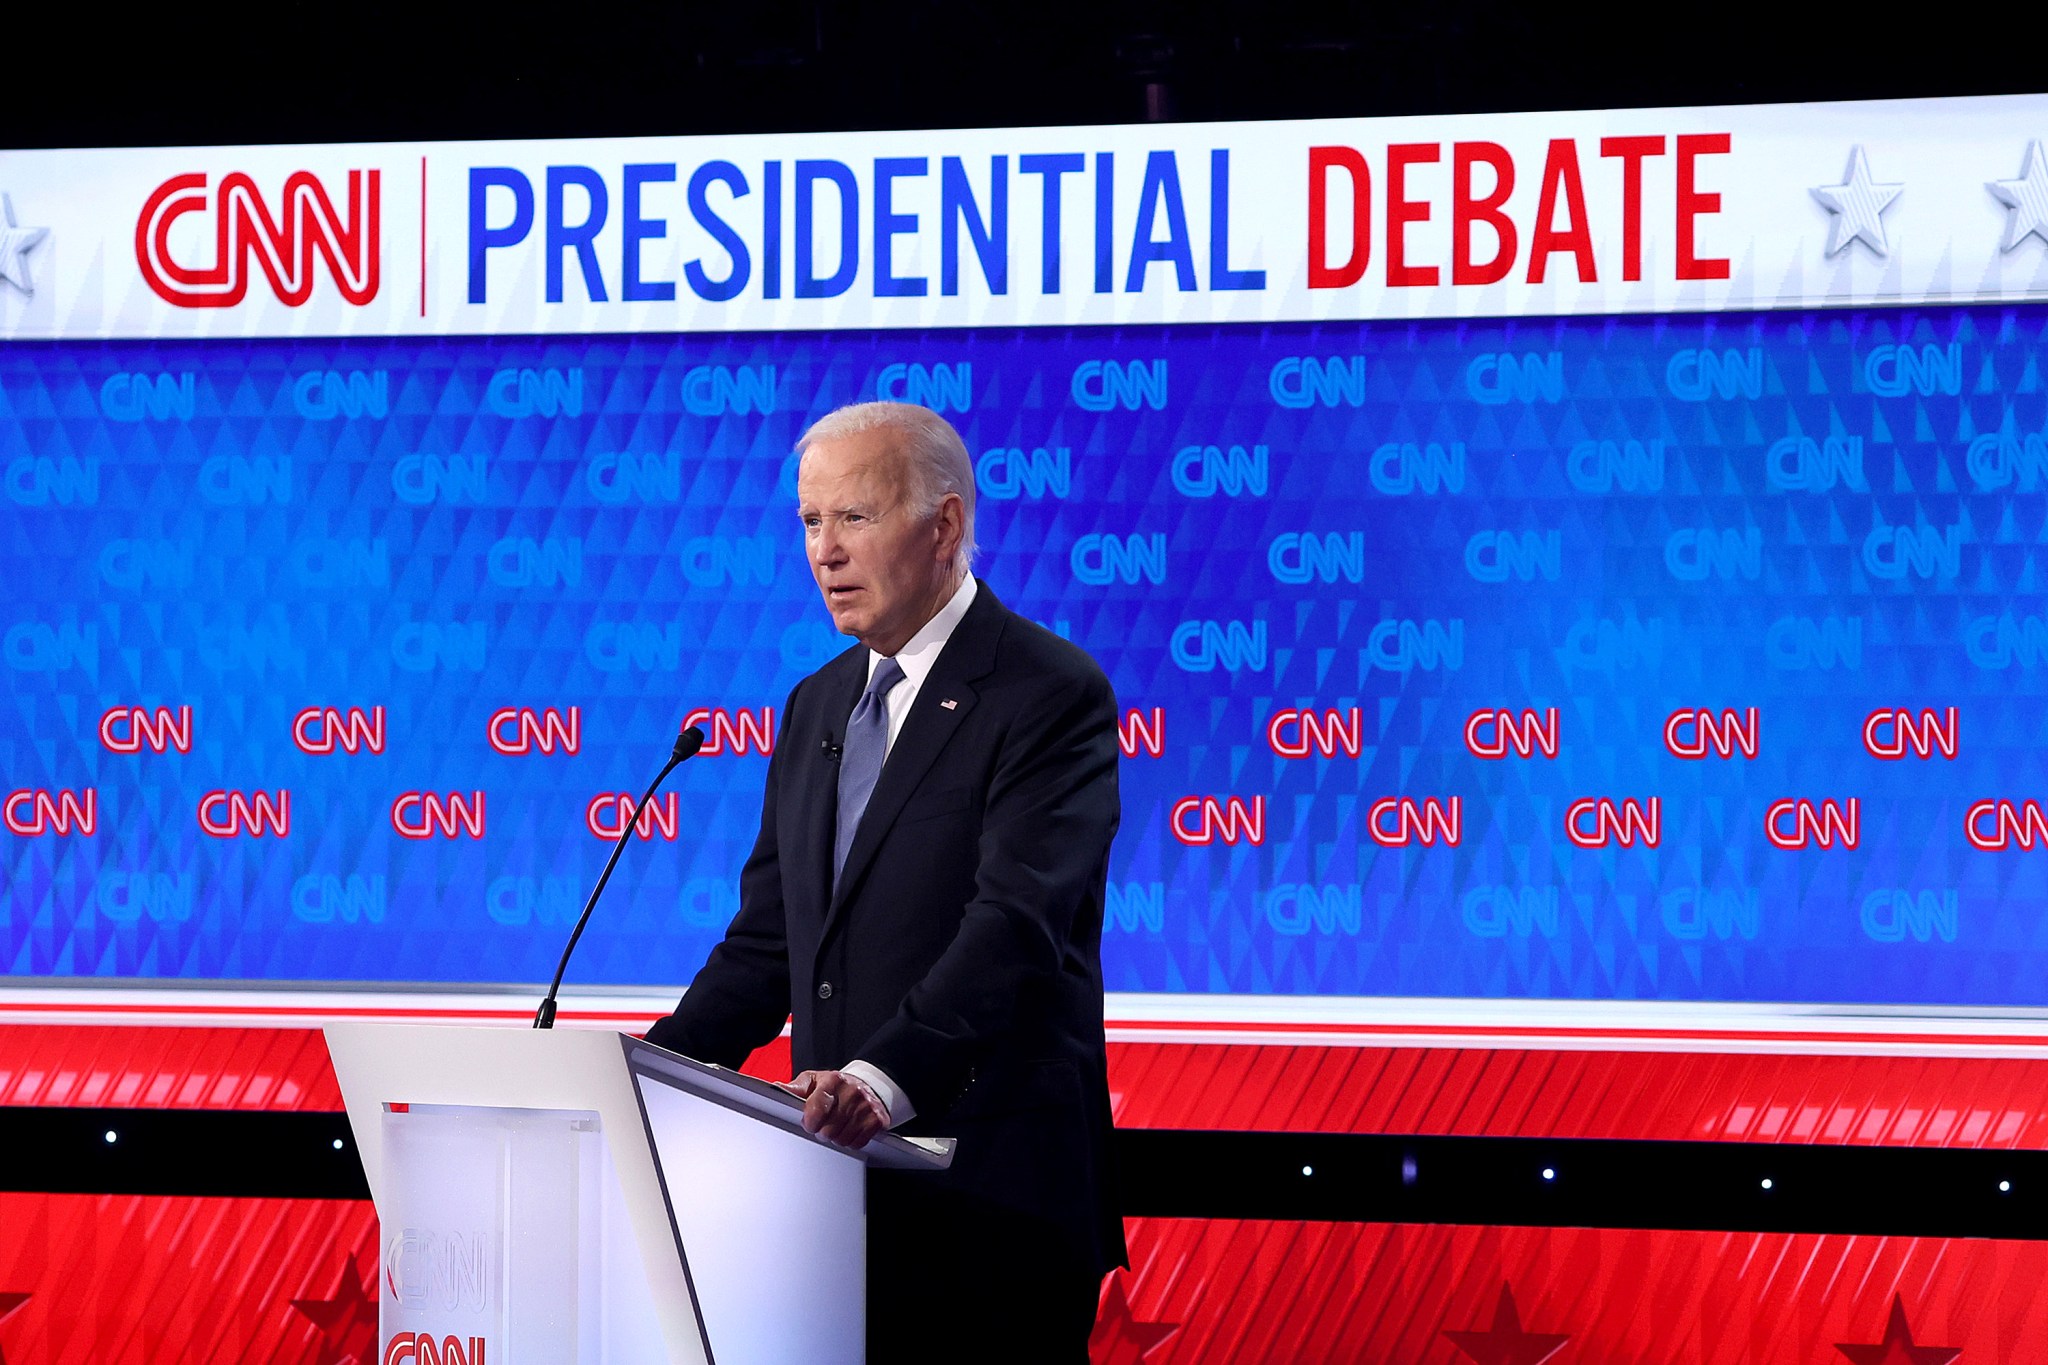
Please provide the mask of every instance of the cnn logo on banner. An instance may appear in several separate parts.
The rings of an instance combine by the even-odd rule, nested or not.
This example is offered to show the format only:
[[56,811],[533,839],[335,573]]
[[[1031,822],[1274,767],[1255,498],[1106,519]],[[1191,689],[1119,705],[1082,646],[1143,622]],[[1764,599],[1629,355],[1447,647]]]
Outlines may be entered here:
[[[275,215],[250,175],[233,171],[211,190],[204,172],[175,176],[159,185],[145,203],[136,224],[135,251],[144,282],[166,303],[183,308],[231,307],[244,301],[254,271],[259,269],[282,304],[299,308],[312,296],[316,262],[321,262],[348,304],[367,305],[378,293],[381,252],[379,171],[351,170],[347,174],[346,214],[339,211],[321,181],[307,170],[287,177]],[[209,215],[214,258],[208,264],[185,264],[172,256],[173,227],[187,214]]]

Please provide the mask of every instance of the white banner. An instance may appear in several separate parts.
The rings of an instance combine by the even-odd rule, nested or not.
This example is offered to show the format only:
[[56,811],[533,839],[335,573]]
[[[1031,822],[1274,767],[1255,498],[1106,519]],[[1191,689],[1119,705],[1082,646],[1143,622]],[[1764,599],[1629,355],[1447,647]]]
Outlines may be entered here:
[[0,335],[15,338],[597,333],[1191,323],[1624,313],[2031,300],[2048,294],[2048,96],[1951,100],[1060,129],[0,153]]

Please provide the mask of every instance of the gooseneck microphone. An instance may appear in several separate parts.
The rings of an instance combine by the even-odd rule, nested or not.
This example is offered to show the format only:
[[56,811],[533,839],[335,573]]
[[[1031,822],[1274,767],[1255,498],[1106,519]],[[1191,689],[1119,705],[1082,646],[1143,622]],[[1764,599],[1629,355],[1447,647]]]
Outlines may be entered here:
[[538,1008],[533,1025],[534,1029],[551,1029],[557,1013],[557,997],[568,963],[628,840],[634,832],[641,811],[665,779],[677,766],[697,753],[706,741],[701,728],[692,726],[679,733],[667,762],[636,804],[570,936],[545,997]]

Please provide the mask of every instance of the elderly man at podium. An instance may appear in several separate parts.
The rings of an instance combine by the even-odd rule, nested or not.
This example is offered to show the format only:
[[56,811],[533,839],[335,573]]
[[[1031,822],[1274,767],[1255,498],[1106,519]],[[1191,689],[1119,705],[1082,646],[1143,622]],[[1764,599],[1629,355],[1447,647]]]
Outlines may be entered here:
[[[736,1067],[793,1016],[794,1090],[806,1098],[805,1127],[856,1148],[886,1129],[957,1137],[956,1159],[945,1173],[869,1172],[868,1360],[1084,1361],[1103,1274],[1127,1260],[1113,1177],[1099,949],[1109,848],[1119,820],[1114,697],[1105,675],[1086,653],[1003,606],[971,573],[976,489],[967,448],[947,421],[922,407],[880,402],[847,406],[820,419],[799,442],[798,504],[808,562],[836,628],[860,643],[796,685],[787,702],[767,778],[759,837],[740,877],[740,910],[675,1010],[649,1030],[649,1041],[697,1059]],[[837,1304],[791,1304],[791,1312],[833,1313]]]

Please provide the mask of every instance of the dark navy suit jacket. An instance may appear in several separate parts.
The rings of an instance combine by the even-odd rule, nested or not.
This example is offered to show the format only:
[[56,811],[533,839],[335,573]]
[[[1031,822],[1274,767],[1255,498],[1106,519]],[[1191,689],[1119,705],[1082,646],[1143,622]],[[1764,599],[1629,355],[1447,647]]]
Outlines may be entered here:
[[893,744],[853,841],[836,895],[830,890],[838,773],[832,752],[867,682],[867,649],[851,649],[799,684],[787,700],[767,780],[759,839],[741,875],[741,909],[676,1009],[648,1032],[648,1041],[705,1061],[736,1067],[792,1016],[794,1069],[839,1068],[858,1057],[882,1069],[909,1097],[917,1116],[900,1131],[958,1137],[954,1166],[943,1174],[899,1177],[951,1201],[954,1225],[1026,1228],[1034,1245],[1056,1245],[1097,1274],[1126,1260],[1111,1154],[1099,949],[1109,848],[1119,820],[1115,702],[1108,680],[1088,654],[1004,607],[984,583],[927,676]]

